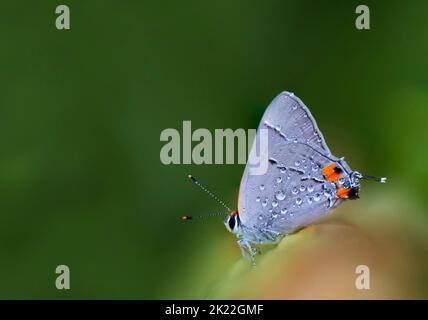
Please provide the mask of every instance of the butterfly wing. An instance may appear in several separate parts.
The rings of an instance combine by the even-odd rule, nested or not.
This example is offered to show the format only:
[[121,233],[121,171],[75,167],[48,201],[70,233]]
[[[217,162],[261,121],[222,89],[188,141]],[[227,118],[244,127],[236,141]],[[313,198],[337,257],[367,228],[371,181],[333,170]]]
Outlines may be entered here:
[[269,164],[266,173],[261,175],[250,174],[250,169],[254,154],[252,150],[241,181],[239,197],[239,209],[241,221],[245,226],[269,229],[284,234],[288,233],[313,222],[342,201],[335,199],[336,184],[325,181],[321,169],[334,162],[344,170],[344,176],[348,176],[350,169],[346,163],[332,155],[310,112],[300,99],[288,92],[283,92],[272,101],[265,112],[260,123],[252,149],[257,148],[261,129],[267,130]]

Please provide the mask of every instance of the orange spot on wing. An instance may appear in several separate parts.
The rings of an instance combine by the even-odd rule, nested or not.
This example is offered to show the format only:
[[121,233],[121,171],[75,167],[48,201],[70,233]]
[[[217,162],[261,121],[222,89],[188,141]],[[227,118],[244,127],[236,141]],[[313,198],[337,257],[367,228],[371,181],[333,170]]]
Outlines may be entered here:
[[322,169],[322,173],[325,179],[330,182],[335,182],[339,179],[341,175],[340,173],[336,173],[334,169],[335,168],[335,164],[333,163],[327,166]]
[[335,170],[336,165],[333,163],[321,169],[323,175],[326,180],[326,181],[333,182],[335,183],[337,187],[336,196],[340,199],[348,199],[349,197],[350,188],[346,189],[347,188],[340,188],[338,183],[337,181],[342,175],[342,173],[337,173]]
[[349,198],[349,193],[350,189],[340,188],[339,188],[336,193],[337,197],[342,199],[346,199]]

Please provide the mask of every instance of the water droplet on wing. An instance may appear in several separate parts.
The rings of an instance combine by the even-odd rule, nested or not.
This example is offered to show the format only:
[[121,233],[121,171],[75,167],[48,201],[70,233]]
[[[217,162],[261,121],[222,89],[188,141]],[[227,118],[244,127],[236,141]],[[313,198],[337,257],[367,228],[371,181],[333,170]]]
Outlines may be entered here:
[[280,201],[281,201],[285,199],[285,193],[282,191],[278,191],[275,195],[276,199]]

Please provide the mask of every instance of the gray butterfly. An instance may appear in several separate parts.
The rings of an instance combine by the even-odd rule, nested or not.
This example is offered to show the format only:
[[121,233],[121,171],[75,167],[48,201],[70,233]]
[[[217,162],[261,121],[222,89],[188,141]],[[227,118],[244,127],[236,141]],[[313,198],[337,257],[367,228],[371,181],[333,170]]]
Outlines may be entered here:
[[[269,105],[262,118],[252,148],[241,182],[238,200],[238,211],[232,211],[225,221],[226,228],[237,236],[239,245],[244,256],[253,260],[254,255],[257,251],[252,245],[276,243],[283,237],[314,222],[325,215],[344,201],[351,199],[358,199],[361,179],[374,179],[380,182],[385,182],[386,178],[376,178],[363,175],[356,171],[352,171],[343,158],[338,158],[332,155],[311,113],[301,100],[292,93],[288,92],[281,92]],[[257,147],[260,143],[260,134],[261,130],[267,130],[268,152],[267,157],[269,162],[266,173],[259,175],[251,174],[250,170]]]

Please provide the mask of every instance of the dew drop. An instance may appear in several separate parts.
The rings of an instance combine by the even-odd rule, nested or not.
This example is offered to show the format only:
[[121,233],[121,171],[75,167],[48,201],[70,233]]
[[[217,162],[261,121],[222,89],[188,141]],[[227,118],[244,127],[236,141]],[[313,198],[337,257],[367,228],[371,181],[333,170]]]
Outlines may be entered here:
[[275,128],[276,131],[280,131],[281,129],[281,125],[277,125]]
[[263,220],[263,216],[260,214],[258,217],[259,220]]
[[294,195],[298,194],[298,190],[297,187],[293,187],[292,192],[293,196]]
[[310,196],[307,200],[307,201],[310,205],[313,201],[313,198],[311,197]]
[[302,203],[302,199],[301,198],[297,198],[296,200],[296,204],[299,205]]
[[261,184],[263,185],[260,185],[259,189],[260,187],[260,191],[261,189],[263,191],[265,189],[265,185]]
[[267,201],[268,203],[267,199],[264,199],[262,202],[262,206],[265,207],[267,206]]
[[314,190],[314,186],[312,185],[308,185],[307,188],[308,193],[309,192],[313,192]]
[[285,173],[286,172],[286,168],[285,167],[281,167],[280,170],[281,173]]
[[260,202],[261,200],[259,196],[256,198],[256,202]]
[[289,211],[285,208],[282,208],[281,210],[281,214],[285,214]]
[[276,181],[278,184],[282,182],[282,178],[281,177],[277,177],[276,180]]
[[282,191],[278,191],[275,195],[276,199],[280,201],[281,201],[285,199],[285,193]]
[[320,200],[321,196],[319,193],[316,193],[314,196],[314,201],[317,202]]
[[278,205],[278,203],[275,199],[273,202],[272,200],[272,204],[271,202],[273,208],[277,207]]
[[297,109],[297,104],[293,104],[292,109],[295,110]]
[[306,190],[306,187],[303,185],[301,185],[299,189],[302,193],[303,192]]
[[296,160],[295,162],[295,166],[297,166],[297,167],[301,165],[299,164],[301,164],[299,160]]

